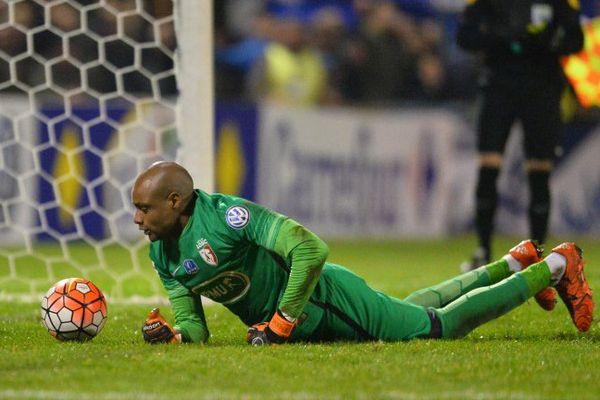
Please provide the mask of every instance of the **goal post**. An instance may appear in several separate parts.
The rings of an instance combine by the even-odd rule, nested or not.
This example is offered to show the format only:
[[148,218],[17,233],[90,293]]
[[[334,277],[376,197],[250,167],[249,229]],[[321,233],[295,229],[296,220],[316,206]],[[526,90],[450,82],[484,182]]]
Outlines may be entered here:
[[189,170],[197,186],[209,192],[213,192],[214,170],[213,135],[204,135],[200,132],[214,132],[214,127],[213,48],[213,16],[212,1],[206,0],[179,0],[178,8],[179,18],[175,18],[178,41],[178,55],[180,78],[179,82],[180,92],[179,102],[181,106],[178,108],[180,125],[180,145],[176,160]]
[[213,188],[213,168],[214,102],[213,97],[212,0],[0,0],[0,299],[38,299],[55,282],[64,278],[78,276],[93,280],[111,299],[121,301],[156,301],[164,299],[164,293],[147,257],[148,242],[132,223],[133,213],[130,197],[132,185],[138,173],[157,160],[177,160],[190,170],[196,186],[211,192]]

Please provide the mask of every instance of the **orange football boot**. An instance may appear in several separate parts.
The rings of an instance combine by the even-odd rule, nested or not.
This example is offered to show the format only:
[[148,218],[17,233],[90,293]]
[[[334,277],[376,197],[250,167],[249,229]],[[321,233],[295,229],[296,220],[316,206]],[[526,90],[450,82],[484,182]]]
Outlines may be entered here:
[[567,242],[559,245],[552,249],[552,251],[564,256],[567,262],[566,268],[563,276],[555,287],[559,295],[566,306],[577,329],[583,332],[587,331],[591,326],[595,304],[592,298],[592,291],[587,282],[583,272],[584,262],[581,249],[572,242]]
[[[525,270],[530,265],[538,262],[542,260],[541,255],[542,257],[543,250],[536,241],[529,239],[521,242],[509,250],[509,254],[517,260]],[[545,310],[549,311],[553,310],[557,302],[555,292],[550,286],[537,293],[534,297],[539,306]]]

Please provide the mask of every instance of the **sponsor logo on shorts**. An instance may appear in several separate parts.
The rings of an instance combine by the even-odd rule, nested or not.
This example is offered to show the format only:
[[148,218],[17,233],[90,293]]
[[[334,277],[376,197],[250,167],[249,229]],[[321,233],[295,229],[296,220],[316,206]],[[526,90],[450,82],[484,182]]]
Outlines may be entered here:
[[250,218],[250,214],[248,209],[245,206],[238,205],[230,207],[226,211],[226,221],[229,226],[235,229],[240,229],[244,227],[248,224]]
[[226,271],[209,280],[198,285],[191,290],[195,293],[204,296],[214,301],[225,305],[234,303],[240,300],[248,291],[250,287],[250,279],[246,274],[234,271]]

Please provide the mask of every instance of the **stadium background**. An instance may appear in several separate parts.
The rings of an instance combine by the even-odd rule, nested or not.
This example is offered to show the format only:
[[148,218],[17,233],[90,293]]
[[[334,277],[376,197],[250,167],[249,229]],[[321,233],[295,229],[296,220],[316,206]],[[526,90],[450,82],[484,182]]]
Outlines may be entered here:
[[[386,25],[386,12],[378,16],[377,1],[279,1],[253,2],[255,13],[266,12],[279,21],[299,20],[308,36],[306,46],[317,51],[326,59],[335,96],[329,95],[308,110],[294,107],[294,102],[278,99],[270,103],[268,93],[261,98],[244,89],[253,78],[249,67],[240,62],[238,50],[262,32],[240,17],[236,0],[217,4],[216,37],[217,75],[217,190],[239,193],[287,213],[328,237],[390,236],[403,237],[443,236],[467,232],[471,229],[476,165],[474,119],[477,104],[476,87],[480,60],[457,49],[453,39],[462,1],[394,1],[398,20],[409,22],[425,44],[411,54],[413,65],[397,69],[408,76],[394,91],[375,95],[366,88],[361,92],[347,86],[370,84],[373,80],[357,78],[357,71],[386,77],[385,71],[366,68],[347,53],[367,40],[374,26]],[[598,59],[588,59],[586,73],[580,72],[571,81],[579,91],[592,88],[585,108],[577,104],[574,93],[566,93],[562,108],[567,123],[553,180],[554,205],[551,218],[553,234],[600,234],[599,174],[600,166],[594,155],[600,145],[598,125]],[[519,126],[515,126],[516,133],[509,144],[509,159],[500,181],[501,196],[497,222],[500,233],[527,235],[527,198]],[[598,3],[584,0],[581,4],[589,49],[598,54],[600,39],[597,20]],[[423,64],[434,58],[439,68],[437,79],[422,73]],[[337,46],[328,45],[318,36],[337,37]],[[336,26],[331,17],[333,9],[344,26]],[[394,40],[410,42],[410,37],[398,35]],[[392,40],[385,32],[378,39]]]
[[[376,98],[351,92],[343,83],[335,82],[340,95],[334,100],[301,109],[291,104],[278,105],[249,95],[246,88],[255,55],[240,62],[232,53],[257,33],[250,23],[253,17],[268,14],[273,21],[295,20],[313,32],[323,10],[335,11],[342,21],[338,41],[345,43],[361,35],[360,27],[369,16],[359,9],[370,1],[215,1],[216,106],[215,123],[216,190],[249,198],[287,213],[326,237],[371,236],[410,237],[451,235],[470,231],[475,173],[474,124],[477,60],[457,50],[453,38],[461,2],[395,0],[396,11],[416,25],[416,34],[437,28],[435,42],[426,52],[438,58],[443,81],[435,95],[415,87],[426,86],[426,82],[413,82],[386,97]],[[565,108],[568,123],[563,142],[563,152],[553,178],[554,205],[552,213],[552,232],[560,234],[600,234],[600,168],[596,157],[600,144],[597,108],[583,109],[571,97]],[[501,233],[526,234],[526,195],[518,134],[509,145],[512,149],[509,164],[501,179],[502,191],[498,221]],[[66,149],[79,147],[77,126],[67,119],[53,125],[54,137],[42,120],[31,121],[39,133],[41,145],[55,140]],[[54,146],[40,153],[41,168],[47,175],[57,178],[69,173],[67,158]],[[61,186],[62,197],[70,209],[81,209],[91,204],[84,188],[76,179],[68,179]],[[101,158],[93,151],[84,151],[74,157],[76,167],[90,183],[101,175]],[[75,232],[75,220],[64,207],[46,210],[49,227],[62,234]],[[100,214],[93,211],[81,217],[85,233],[96,239],[107,236],[106,222]],[[94,147],[101,152],[114,145],[115,132],[109,122],[93,126]],[[132,104],[115,101],[107,111],[109,120],[124,122],[132,112]],[[146,68],[159,73],[172,67],[172,59],[153,51],[145,58],[152,61]],[[141,149],[156,147],[155,138],[141,131],[130,133],[128,139]],[[143,76],[130,75],[123,83],[142,95],[150,89]],[[53,200],[47,179],[39,179],[34,188],[41,204]],[[84,104],[74,107],[73,114],[84,122],[94,118],[99,110]],[[101,92],[111,90],[104,70],[90,77],[90,85]],[[18,184],[2,173],[4,196],[11,196]],[[582,2],[582,11],[586,19],[594,17],[598,10],[594,2]],[[114,63],[126,63],[126,47],[115,43]],[[50,120],[65,110],[50,103],[41,112]],[[147,112],[167,126],[172,115],[152,108]],[[330,71],[330,81],[343,72],[344,55],[335,54],[337,69]],[[36,64],[20,63],[20,76],[34,76]],[[52,52],[52,37],[38,37],[41,52]],[[10,108],[28,107],[28,101],[15,92]],[[147,2],[157,15],[171,11],[164,4]],[[101,201],[109,203],[111,196],[100,185],[95,189]],[[178,92],[173,81],[166,81],[162,94]],[[172,157],[176,144],[174,139],[162,147]],[[314,40],[308,39],[306,46],[325,53]],[[124,219],[119,225],[119,230],[132,231]],[[130,36],[145,34],[142,26]],[[121,160],[120,169],[133,160]],[[21,221],[31,219],[24,210]],[[68,80],[59,85],[69,87]],[[278,40],[275,32],[270,40]]]

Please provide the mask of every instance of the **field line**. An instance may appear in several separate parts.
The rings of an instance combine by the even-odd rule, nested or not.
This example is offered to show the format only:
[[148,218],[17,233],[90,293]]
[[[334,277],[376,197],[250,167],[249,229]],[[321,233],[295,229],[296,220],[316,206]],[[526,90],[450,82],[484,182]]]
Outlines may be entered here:
[[70,392],[53,390],[16,390],[6,389],[4,390],[0,390],[0,398],[5,399],[41,399],[88,400],[98,399],[101,400],[124,400],[137,398],[141,398],[151,400],[159,400],[169,398],[165,395],[157,395],[156,393],[140,392],[116,392],[94,393],[87,394],[82,392]]
[[[170,301],[164,296],[151,296],[147,297],[139,296],[132,296],[125,299],[114,299],[107,295],[107,300],[109,304],[124,305],[145,305],[168,306]],[[44,295],[43,293],[37,294],[13,294],[0,292],[0,302],[21,303],[39,303]],[[211,306],[217,303],[207,298],[202,297],[202,302],[204,306]]]
[[[398,391],[386,391],[374,393],[364,393],[358,392],[350,398],[369,400],[375,398],[396,400],[450,400],[454,399],[467,400],[498,400],[502,399],[521,400],[548,400],[549,396],[537,396],[530,393],[505,391],[495,392],[481,392],[470,390],[463,391],[447,391],[428,394]],[[5,389],[0,391],[0,399],[37,399],[88,400],[127,400],[137,398],[148,400],[160,400],[173,398],[173,394],[161,394],[154,392],[115,392],[93,393],[71,392],[52,390]],[[186,398],[204,400],[216,400],[237,399],[248,400],[262,397],[265,393],[257,394],[230,393],[224,392],[206,392],[202,394],[195,394],[190,397],[176,395],[180,399]],[[316,400],[320,399],[337,400],[343,400],[346,396],[332,396],[327,394],[306,392],[286,392],[280,394],[284,398],[291,400]]]

